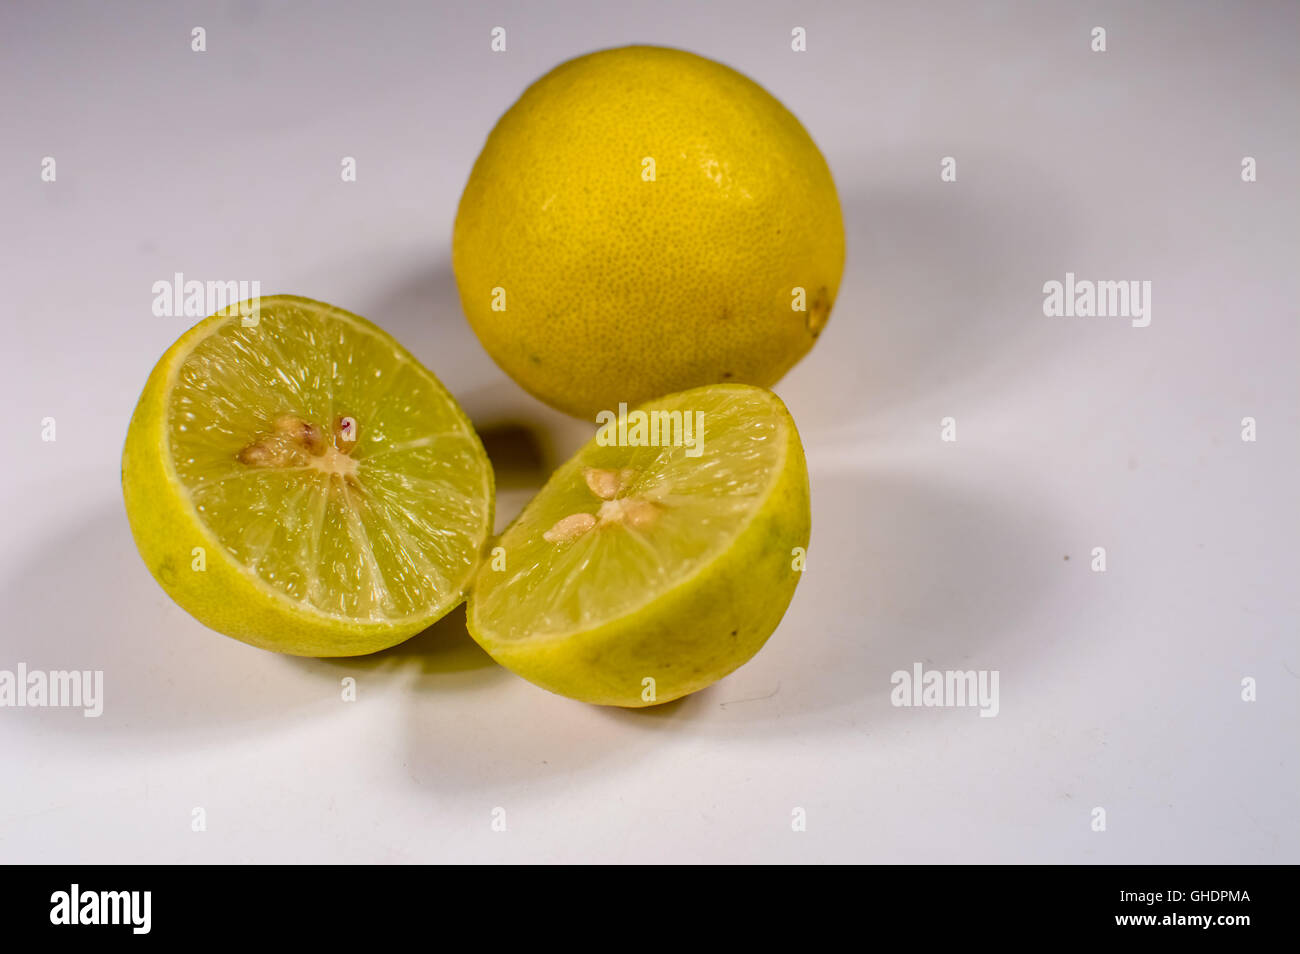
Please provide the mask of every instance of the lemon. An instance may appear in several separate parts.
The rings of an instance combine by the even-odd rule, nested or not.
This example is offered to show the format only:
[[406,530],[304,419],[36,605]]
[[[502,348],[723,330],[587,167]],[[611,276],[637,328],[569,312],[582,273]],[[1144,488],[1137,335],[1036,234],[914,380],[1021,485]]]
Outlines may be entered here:
[[151,373],[130,423],[121,465],[126,511],[139,551],[156,579],[179,605],[210,628],[262,648],[300,655],[338,656],[368,653],[396,644],[431,624],[461,602],[492,526],[493,476],[483,448],[464,413],[433,375],[387,334],[363,319],[326,304],[289,296],[260,298],[260,307],[247,316],[235,305],[197,324],[171,346]]
[[771,386],[807,352],[825,325],[839,288],[845,254],[843,221],[834,182],[822,154],[797,119],[761,86],[724,65],[684,51],[633,45],[586,55],[560,65],[531,85],[493,128],[465,186],[454,227],[453,262],[464,312],[486,350],[515,381],[545,402],[580,417],[704,384],[732,381]]
[[760,649],[786,612],[802,570],[810,533],[809,489],[805,459],[793,419],[778,398],[767,390],[746,385],[712,385],[667,396],[605,423],[594,439],[559,469],[499,539],[491,560],[484,562],[470,596],[467,619],[471,634],[497,662],[548,690],[590,703],[637,707],[666,702],[708,686],[747,661]]

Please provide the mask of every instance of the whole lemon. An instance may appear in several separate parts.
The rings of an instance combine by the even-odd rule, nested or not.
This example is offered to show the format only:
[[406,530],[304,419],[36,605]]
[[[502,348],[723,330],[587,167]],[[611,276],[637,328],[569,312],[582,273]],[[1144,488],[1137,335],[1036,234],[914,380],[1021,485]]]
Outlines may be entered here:
[[808,351],[827,322],[841,279],[845,255],[842,213],[829,167],[816,145],[795,117],[760,85],[724,65],[684,51],[643,45],[595,52],[563,63],[535,82],[498,121],[475,164],[457,210],[452,259],[464,311],[485,349],[519,385],[554,407],[582,417],[693,387],[728,381],[771,386]]

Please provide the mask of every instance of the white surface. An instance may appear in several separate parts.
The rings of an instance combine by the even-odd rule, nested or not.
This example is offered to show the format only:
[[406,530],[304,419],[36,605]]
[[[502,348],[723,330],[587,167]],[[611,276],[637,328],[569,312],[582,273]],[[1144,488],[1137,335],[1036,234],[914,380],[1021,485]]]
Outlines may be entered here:
[[[0,12],[0,174],[6,447],[0,667],[104,669],[105,713],[0,708],[0,861],[321,861],[728,860],[1296,862],[1300,651],[1297,638],[1297,167],[1298,9],[1294,4],[663,4],[559,3],[439,8],[413,4],[8,4]],[[534,77],[569,56],[635,40],[687,47],[746,71],[784,101],[817,139],[837,176],[849,232],[849,269],[824,339],[778,388],[801,424],[813,480],[812,564],[781,627],[755,660],[713,688],[658,711],[611,712],[553,697],[491,664],[454,619],[403,648],[368,660],[327,662],[276,657],[206,631],[167,600],[136,555],[123,515],[117,466],[128,418],[149,369],[189,320],[151,316],[153,281],[240,278],[337,303],[385,325],[436,371],[481,424],[512,416],[535,423],[568,455],[587,428],[539,407],[497,371],[461,319],[447,258],[458,193],[490,125]],[[1152,325],[1044,318],[1042,284],[1070,272],[1083,278],[1152,281]],[[999,670],[1001,714],[891,707],[890,673],[912,666]],[[359,702],[338,701],[345,675],[359,677]],[[791,27],[808,28],[809,52],[789,51]],[[1108,29],[1108,53],[1089,52],[1091,27]],[[488,51],[494,25],[508,28],[508,53]],[[358,158],[359,182],[339,181],[343,155]],[[939,182],[941,157],[957,158],[958,182]],[[1257,157],[1259,182],[1241,182],[1241,157]],[[188,49],[194,25],[207,28],[208,53]],[[942,417],[957,418],[958,442],[939,441]],[[57,183],[39,181],[44,155],[57,157]],[[1090,571],[1092,547],[1107,548],[1108,572]],[[1258,419],[1258,442],[1240,440],[1242,417]],[[57,418],[57,443],[40,442],[44,416]],[[1258,702],[1240,701],[1242,678],[1258,680]],[[520,490],[500,501],[506,518],[528,497]],[[193,807],[207,810],[207,832],[190,831]],[[1107,809],[1106,832],[1090,830],[1093,807]],[[807,810],[807,832],[791,831],[793,808]]]

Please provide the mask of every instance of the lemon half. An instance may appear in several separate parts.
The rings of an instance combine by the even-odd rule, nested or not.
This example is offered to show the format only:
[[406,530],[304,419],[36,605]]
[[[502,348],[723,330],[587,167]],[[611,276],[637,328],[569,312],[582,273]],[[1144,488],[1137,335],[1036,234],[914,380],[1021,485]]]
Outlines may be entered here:
[[467,618],[471,634],[499,663],[548,690],[590,703],[637,707],[666,702],[708,686],[747,661],[762,647],[785,613],[802,572],[810,530],[810,499],[806,462],[794,421],[780,400],[768,390],[744,385],[714,385],[667,396],[625,415],[626,428],[607,427],[557,471],[496,543],[494,559],[483,564],[470,597]]
[[263,648],[297,655],[340,656],[369,653],[396,644],[430,625],[462,601],[492,527],[493,475],[483,447],[464,413],[436,378],[390,336],[358,316],[306,298],[264,297],[255,313],[233,306],[197,324],[163,354],[146,385],[130,423],[121,465],[126,512],[139,550],[154,577],[180,606],[212,629]]

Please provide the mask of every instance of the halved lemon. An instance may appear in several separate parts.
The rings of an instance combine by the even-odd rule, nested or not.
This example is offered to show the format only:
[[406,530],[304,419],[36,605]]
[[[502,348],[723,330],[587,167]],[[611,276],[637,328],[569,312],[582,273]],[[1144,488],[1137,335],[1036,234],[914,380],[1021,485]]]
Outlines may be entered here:
[[484,450],[466,415],[437,379],[390,336],[357,315],[305,298],[278,296],[232,306],[202,321],[174,343],[154,368],[132,417],[123,454],[122,479],[127,514],[139,551],[156,579],[179,605],[212,629],[263,648],[297,655],[342,656],[369,653],[394,645],[429,626],[462,601],[492,528],[493,474]]
[[548,690],[590,703],[637,707],[666,702],[709,685],[748,661],[763,645],[785,613],[803,569],[810,532],[809,486],[804,454],[793,419],[777,397],[763,388],[729,384],[701,387],[660,398],[632,411],[609,409],[595,438],[558,470],[501,537],[480,570],[469,600],[468,623],[472,636],[502,665]]

